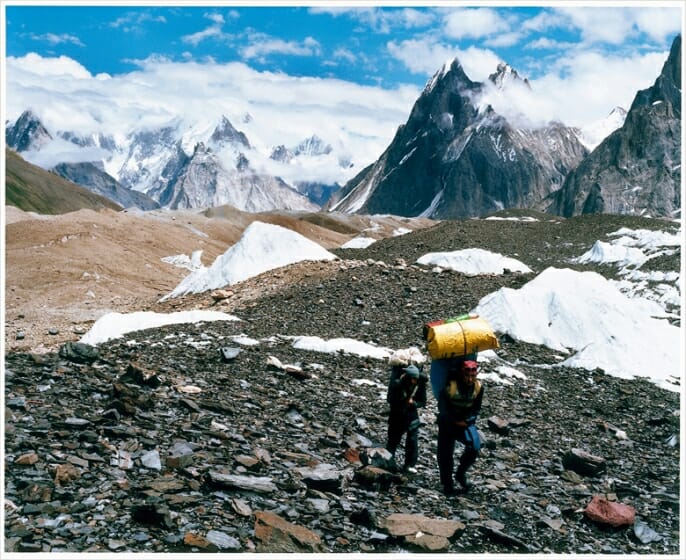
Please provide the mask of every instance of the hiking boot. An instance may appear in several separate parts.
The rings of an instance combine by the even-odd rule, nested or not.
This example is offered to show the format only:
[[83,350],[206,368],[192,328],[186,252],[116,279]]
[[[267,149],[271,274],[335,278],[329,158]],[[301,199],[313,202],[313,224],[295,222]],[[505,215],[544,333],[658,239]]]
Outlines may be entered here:
[[458,469],[455,476],[455,480],[458,482],[465,492],[471,488],[471,484],[468,480],[466,476],[466,470]]
[[459,493],[458,492],[455,488],[454,486],[450,485],[448,486],[444,486],[443,489],[443,494],[448,497],[455,496]]

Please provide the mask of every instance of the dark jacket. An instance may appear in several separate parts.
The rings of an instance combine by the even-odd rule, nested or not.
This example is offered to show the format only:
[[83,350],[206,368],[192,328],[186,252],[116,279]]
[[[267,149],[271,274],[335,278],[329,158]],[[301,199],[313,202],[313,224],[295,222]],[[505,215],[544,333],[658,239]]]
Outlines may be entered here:
[[469,425],[474,424],[481,409],[483,397],[484,389],[483,385],[477,380],[471,390],[466,387],[460,385],[457,380],[452,379],[440,393],[438,405],[439,413],[439,420],[449,425],[453,425],[457,422],[465,422]]
[[[427,398],[426,385],[427,387],[427,376],[421,372],[416,385],[412,385],[408,380],[408,376],[403,373],[401,368],[394,369],[389,384],[387,395],[387,401],[390,405],[391,409],[391,414],[396,414],[411,413],[411,411],[425,406]],[[414,403],[409,403],[410,397]]]

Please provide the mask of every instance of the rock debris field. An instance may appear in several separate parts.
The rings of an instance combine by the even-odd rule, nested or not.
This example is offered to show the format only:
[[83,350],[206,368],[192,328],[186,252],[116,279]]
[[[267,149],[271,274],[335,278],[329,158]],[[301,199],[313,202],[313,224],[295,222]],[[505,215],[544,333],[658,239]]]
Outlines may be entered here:
[[[93,346],[68,341],[53,352],[16,351],[5,354],[5,552],[292,553],[396,553],[400,552],[614,554],[678,555],[680,548],[680,395],[643,379],[625,380],[594,371],[553,366],[562,360],[555,351],[502,336],[494,357],[481,361],[484,374],[506,365],[524,373],[505,384],[485,381],[484,405],[477,425],[485,441],[481,456],[469,473],[474,486],[469,493],[447,498],[441,493],[436,462],[436,403],[432,396],[421,413],[419,472],[409,475],[395,469],[382,448],[386,438],[388,364],[384,361],[340,352],[331,354],[295,349],[289,337],[307,335],[327,339],[347,337],[390,348],[423,347],[422,324],[471,310],[486,295],[502,287],[519,288],[548,266],[593,269],[566,262],[618,227],[663,229],[670,225],[656,220],[599,216],[534,222],[460,220],[376,243],[366,249],[336,250],[342,260],[326,263],[302,263],[266,273],[230,288],[234,295],[218,302],[207,293],[149,305],[149,310],[213,309],[233,314],[242,320],[168,326],[136,332]],[[478,247],[522,260],[535,272],[472,277],[413,264],[423,253]],[[679,256],[661,260],[661,270],[679,270]],[[257,286],[279,286],[248,298]]]

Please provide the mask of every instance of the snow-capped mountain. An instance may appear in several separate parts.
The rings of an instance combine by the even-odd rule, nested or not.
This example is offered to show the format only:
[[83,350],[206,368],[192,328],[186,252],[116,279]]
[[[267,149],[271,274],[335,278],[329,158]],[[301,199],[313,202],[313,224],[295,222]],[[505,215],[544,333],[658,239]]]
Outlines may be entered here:
[[479,215],[510,207],[532,207],[561,186],[567,173],[583,159],[588,152],[579,141],[575,130],[560,123],[551,123],[543,127],[527,126],[524,117],[513,112],[507,117],[498,113],[487,100],[492,99],[507,100],[507,96],[530,92],[530,84],[509,66],[501,63],[486,83],[473,82],[465,73],[457,58],[445,64],[429,81],[413,108],[407,123],[399,128],[394,139],[376,163],[365,169],[332,198],[326,208],[351,213],[388,213],[405,216],[418,216],[443,219]]
[[306,155],[316,156],[330,154],[333,149],[331,145],[325,143],[322,139],[315,135],[314,135],[302,141],[293,151],[295,156]]
[[622,126],[607,137],[566,179],[562,188],[551,197],[552,202],[545,210],[565,216],[593,213],[627,214],[671,218],[679,215],[681,208],[681,36],[677,36],[672,45],[669,56],[653,86],[637,93]]
[[238,145],[248,149],[250,149],[250,144],[245,134],[235,129],[226,116],[222,116],[220,123],[217,126],[210,137],[209,141],[211,145],[218,147],[228,144]]
[[171,209],[221,206],[227,204],[249,212],[258,212],[279,209],[316,211],[319,207],[278,178],[267,175],[261,175],[252,169],[249,161],[242,152],[238,154],[233,169],[228,169],[211,148],[202,143],[198,143],[192,156],[184,158],[180,155],[175,161],[174,173],[169,174],[171,179],[165,184],[150,189],[149,194],[163,206]]
[[628,113],[618,106],[603,121],[582,130],[557,122],[533,123],[526,114],[526,102],[538,102],[529,82],[508,64],[500,64],[484,83],[471,81],[456,58],[447,62],[427,83],[405,122],[380,157],[361,171],[351,154],[360,154],[352,137],[337,133],[303,134],[304,138],[273,129],[274,119],[238,112],[233,124],[226,116],[201,118],[203,122],[181,114],[165,120],[141,118],[114,131],[97,129],[92,131],[48,130],[29,109],[13,123],[7,123],[6,142],[30,162],[49,170],[61,162],[61,172],[70,174],[85,187],[109,191],[121,203],[132,199],[118,187],[149,196],[155,204],[174,208],[203,207],[230,204],[247,211],[286,209],[310,211],[319,207],[348,213],[387,214],[445,219],[481,215],[507,208],[532,208],[567,215],[589,212],[636,213],[672,217],[680,206],[681,125],[680,120],[680,35],[654,87],[638,92]]
[[30,150],[38,150],[53,139],[52,135],[46,129],[35,114],[31,110],[27,110],[21,115],[13,125],[6,127],[6,142],[8,146],[19,152]]
[[582,144],[590,151],[594,149],[606,138],[613,132],[623,125],[627,115],[627,111],[621,107],[617,106],[604,118],[581,128],[578,137]]
[[[339,184],[317,181],[305,174],[302,181],[288,181],[281,178],[280,172],[294,173],[311,168],[335,168],[331,174],[349,173],[350,160],[337,161],[331,145],[315,134],[291,148],[280,146],[271,149],[271,158],[253,146],[245,133],[235,128],[225,115],[217,122],[186,122],[181,116],[158,128],[135,128],[123,137],[97,133],[86,135],[60,130],[55,135],[60,143],[58,153],[68,155],[69,159],[56,166],[73,181],[102,194],[116,195],[116,201],[125,205],[132,200],[139,201],[145,210],[152,204],[174,208],[204,207],[231,204],[242,210],[255,212],[279,209],[314,211],[325,201],[322,197],[339,188]],[[40,156],[41,150],[49,149],[53,137],[32,112],[26,111],[7,131],[7,144],[21,153],[30,161]],[[81,161],[78,152],[88,149],[88,161]],[[252,117],[246,113],[241,120],[246,124],[252,123]],[[146,196],[138,197],[121,192],[121,188]],[[101,161],[91,158],[93,149],[102,157]]]
[[489,80],[493,83],[495,87],[501,90],[507,88],[510,83],[520,84],[523,85],[529,89],[531,89],[529,82],[527,78],[521,78],[518,72],[506,63],[499,63],[494,74],[489,75]]

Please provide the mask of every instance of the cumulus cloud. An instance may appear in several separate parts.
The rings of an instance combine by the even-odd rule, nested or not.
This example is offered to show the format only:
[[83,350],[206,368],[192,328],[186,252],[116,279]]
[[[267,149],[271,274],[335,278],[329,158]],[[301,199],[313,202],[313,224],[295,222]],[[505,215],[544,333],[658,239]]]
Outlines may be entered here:
[[[158,127],[176,121],[182,115],[188,119],[187,125],[203,124],[210,130],[225,114],[237,129],[244,131],[253,145],[268,154],[278,144],[294,147],[306,138],[316,134],[335,147],[349,149],[351,159],[358,165],[365,165],[375,160],[387,146],[399,124],[405,122],[420,90],[411,86],[389,89],[359,85],[335,79],[297,78],[274,72],[259,72],[242,63],[173,62],[157,57],[139,61],[139,70],[104,80],[92,76],[79,64],[69,58],[46,58],[31,54],[24,57],[7,59],[7,119],[14,120],[27,108],[32,108],[51,132],[68,130],[83,134],[103,132],[117,136],[127,134],[133,126]],[[189,95],[188,84],[193,84]],[[252,119],[243,119],[249,113]]]
[[580,31],[583,41],[588,44],[603,43],[614,45],[620,45],[629,37],[635,37],[642,33],[646,34],[650,39],[663,42],[670,36],[681,31],[682,13],[678,8],[629,8],[576,8],[559,8],[559,13],[568,19],[571,25]]
[[448,44],[439,42],[432,38],[414,39],[397,42],[391,41],[386,44],[391,55],[400,61],[411,71],[418,74],[425,74],[429,77],[442,67],[445,62],[458,58],[469,78],[475,81],[482,81],[495,71],[501,59],[492,51],[475,47],[470,47],[466,49],[460,49]]
[[205,18],[209,19],[218,25],[223,25],[225,21],[223,15],[222,15],[218,13],[209,13],[204,15]]
[[476,38],[493,36],[498,33],[510,31],[510,25],[506,19],[494,9],[486,8],[473,9],[470,8],[454,10],[446,14],[444,21],[444,32],[447,38],[453,39]]
[[667,41],[672,35],[681,31],[682,17],[681,13],[678,9],[650,8],[634,8],[630,10],[634,19],[636,27],[651,39],[663,43]]
[[516,31],[509,32],[505,32],[497,34],[490,38],[485,40],[484,44],[491,47],[509,47],[519,43],[523,37],[523,33]]
[[182,36],[181,40],[185,43],[197,46],[203,41],[210,38],[221,38],[224,34],[219,26],[213,25],[208,27],[201,31],[194,33]]
[[578,8],[564,8],[560,11],[569,18],[574,26],[580,30],[584,42],[589,43],[603,42],[616,45],[624,42],[627,36],[635,34],[633,19],[630,12],[611,8],[582,9]]
[[[531,81],[532,88],[539,93],[554,107],[556,115],[567,124],[578,126],[597,120],[601,116],[605,116],[617,105],[628,110],[637,92],[653,85],[668,55],[668,51],[627,57],[603,55],[597,52],[585,52],[575,51],[555,62],[542,77]],[[570,103],[570,99],[581,99],[583,103]]]
[[37,78],[34,85],[38,86],[41,85],[41,77],[48,77],[53,78],[62,76],[66,78],[81,79],[87,79],[92,77],[90,73],[83,65],[68,57],[64,56],[49,58],[45,58],[35,53],[29,53],[25,56],[20,58],[10,57],[7,58],[7,64],[13,67],[26,72]]
[[530,32],[543,32],[558,28],[567,29],[571,29],[572,26],[569,18],[558,12],[545,10],[535,16],[530,18],[525,19],[521,22],[520,26],[522,30]]

